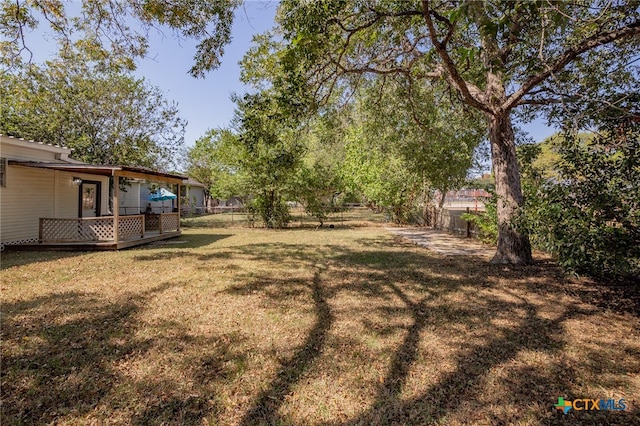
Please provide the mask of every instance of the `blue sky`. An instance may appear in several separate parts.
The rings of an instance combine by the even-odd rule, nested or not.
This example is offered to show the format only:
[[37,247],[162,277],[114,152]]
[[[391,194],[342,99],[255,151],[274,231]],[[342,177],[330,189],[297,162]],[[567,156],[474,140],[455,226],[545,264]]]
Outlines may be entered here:
[[253,35],[265,32],[273,26],[277,2],[247,1],[236,13],[232,32],[233,38],[231,44],[226,47],[220,68],[206,74],[205,78],[197,79],[189,75],[188,71],[194,62],[193,58],[196,43],[190,41],[179,43],[169,35],[163,38],[154,32],[150,41],[149,57],[154,59],[147,59],[140,62],[135,74],[146,79],[152,84],[161,88],[165,93],[167,98],[178,102],[182,117],[189,121],[185,137],[186,145],[191,145],[210,128],[227,127],[233,116],[235,104],[229,99],[233,93],[241,94],[249,90],[239,81],[240,71],[239,62],[250,47]]
[[[135,75],[144,78],[151,84],[160,88],[165,94],[165,99],[177,101],[181,116],[188,121],[185,137],[186,144],[190,146],[209,129],[228,126],[233,116],[235,105],[230,99],[233,93],[241,94],[248,90],[239,80],[240,72],[239,62],[251,46],[252,36],[269,30],[273,25],[278,1],[246,1],[237,11],[233,26],[231,44],[226,47],[221,67],[206,74],[205,78],[197,79],[189,75],[188,71],[192,65],[196,42],[190,41],[178,41],[172,37],[169,31],[163,36],[155,31],[150,34],[148,58],[139,61]],[[534,140],[540,141],[553,133],[540,119],[530,124],[522,126]],[[45,37],[34,37],[38,49],[46,50],[50,47],[51,52],[37,51],[35,57],[38,62],[49,53],[55,53],[55,46],[46,42],[46,30],[43,30]]]

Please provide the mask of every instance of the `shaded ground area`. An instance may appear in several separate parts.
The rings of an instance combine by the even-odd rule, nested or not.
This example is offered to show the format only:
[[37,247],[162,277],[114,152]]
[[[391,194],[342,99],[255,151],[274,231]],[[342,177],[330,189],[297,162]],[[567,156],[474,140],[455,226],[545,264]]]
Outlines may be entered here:
[[[114,253],[3,253],[1,277],[2,331],[1,424],[172,424],[269,425],[582,424],[640,425],[640,321],[634,299],[620,299],[614,289],[563,277],[551,262],[538,259],[537,265],[516,269],[490,264],[478,256],[446,256],[423,249],[378,227],[366,227],[363,221],[354,227],[273,231],[235,227],[210,229],[201,223],[185,230],[181,244],[157,245]],[[566,400],[608,398],[625,399],[628,411],[573,411],[566,415],[553,408],[560,396]]]
[[405,238],[419,245],[427,248],[437,253],[448,256],[479,256],[485,258],[491,258],[495,252],[494,248],[488,247],[475,240],[461,237],[439,230],[423,228],[415,228],[405,227],[403,228],[385,228],[391,233]]

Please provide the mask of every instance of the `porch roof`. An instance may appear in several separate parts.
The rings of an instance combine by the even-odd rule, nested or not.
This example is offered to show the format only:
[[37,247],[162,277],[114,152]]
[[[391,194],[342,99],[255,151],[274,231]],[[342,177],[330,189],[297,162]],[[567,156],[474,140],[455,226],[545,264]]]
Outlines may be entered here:
[[106,176],[153,180],[175,184],[181,184],[187,180],[187,176],[172,173],[168,173],[157,171],[144,167],[139,167],[115,165],[102,165],[84,164],[62,163],[39,162],[29,161],[16,161],[8,160],[10,165],[65,171],[69,172],[82,173]]

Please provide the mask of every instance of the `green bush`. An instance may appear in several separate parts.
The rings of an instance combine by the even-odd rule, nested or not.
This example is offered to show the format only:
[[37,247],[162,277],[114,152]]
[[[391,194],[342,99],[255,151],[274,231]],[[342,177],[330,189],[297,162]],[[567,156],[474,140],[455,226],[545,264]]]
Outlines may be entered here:
[[468,213],[462,214],[461,218],[476,225],[479,231],[478,238],[484,243],[492,245],[497,244],[498,231],[497,216],[497,206],[495,193],[493,193],[491,198],[485,201],[485,210],[482,214]]
[[628,122],[617,122],[589,140],[576,134],[566,135],[557,142],[556,150],[559,156],[554,178],[544,178],[542,171],[531,166],[536,157],[536,148],[523,149],[520,153],[523,173],[523,190],[525,194],[525,207],[518,225],[528,229],[533,245],[557,256],[559,264],[572,273],[608,279],[640,277],[640,145],[638,123]]
[[249,214],[252,216],[258,216],[262,219],[263,225],[267,228],[285,228],[291,219],[289,208],[284,199],[276,194],[270,192],[256,195],[252,200],[248,208]]

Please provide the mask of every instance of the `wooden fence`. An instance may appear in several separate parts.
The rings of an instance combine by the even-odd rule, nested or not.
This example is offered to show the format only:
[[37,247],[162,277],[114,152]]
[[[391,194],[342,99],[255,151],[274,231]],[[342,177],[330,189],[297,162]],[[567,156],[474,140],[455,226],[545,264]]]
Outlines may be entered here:
[[479,231],[477,225],[462,218],[462,215],[466,213],[473,214],[481,214],[481,212],[476,212],[467,207],[466,210],[455,210],[439,209],[435,207],[429,207],[425,212],[425,225],[433,228],[466,236],[477,238]]

